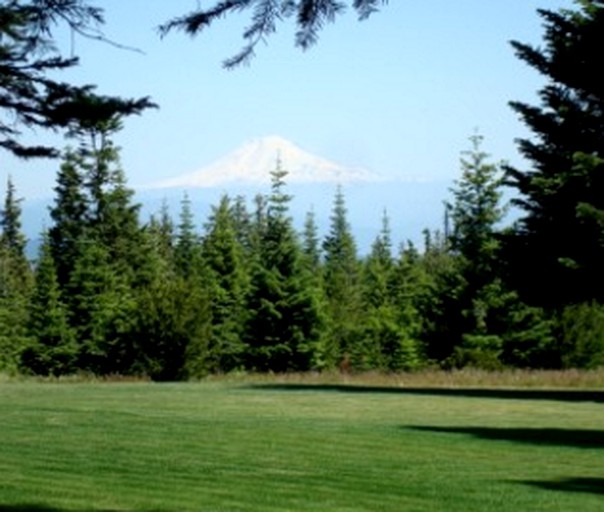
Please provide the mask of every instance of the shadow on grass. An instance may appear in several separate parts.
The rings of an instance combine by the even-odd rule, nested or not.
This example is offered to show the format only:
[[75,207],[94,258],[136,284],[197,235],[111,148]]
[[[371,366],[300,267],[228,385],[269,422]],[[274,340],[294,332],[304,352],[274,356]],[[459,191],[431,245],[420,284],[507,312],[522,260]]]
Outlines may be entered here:
[[595,402],[604,402],[604,391],[592,390],[563,390],[482,388],[436,388],[424,387],[420,388],[412,387],[389,387],[335,384],[310,384],[288,383],[268,383],[266,384],[252,384],[245,386],[260,389],[283,391],[317,391],[351,393],[382,393],[397,394],[443,396],[479,398],[510,399],[539,400],[546,400],[570,402],[590,401]]
[[42,504],[0,504],[0,512],[168,512],[155,509],[132,509],[129,511],[124,511],[124,509],[116,510],[112,509],[80,508],[65,508],[61,507],[59,508]]
[[590,430],[547,428],[505,428],[483,427],[450,427],[428,426],[406,426],[405,429],[427,432],[470,435],[478,438],[499,441],[505,441],[538,445],[571,447],[575,448],[598,449],[604,449],[604,430]]
[[527,485],[547,490],[570,492],[590,493],[604,495],[604,478],[596,478],[581,477],[577,478],[570,478],[554,481],[523,481],[520,483]]

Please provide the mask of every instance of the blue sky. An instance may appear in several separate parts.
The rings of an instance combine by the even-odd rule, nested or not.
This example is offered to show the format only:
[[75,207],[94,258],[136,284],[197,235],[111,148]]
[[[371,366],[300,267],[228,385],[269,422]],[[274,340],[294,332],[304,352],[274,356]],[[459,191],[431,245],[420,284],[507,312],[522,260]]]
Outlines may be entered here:
[[[98,84],[100,92],[130,96],[150,96],[162,108],[128,120],[117,140],[122,149],[122,161],[131,185],[136,186],[197,170],[253,138],[277,133],[311,152],[347,165],[360,165],[392,178],[451,182],[459,173],[459,153],[468,147],[468,138],[476,128],[485,136],[484,148],[496,159],[520,163],[513,140],[528,133],[506,103],[512,99],[534,103],[542,78],[515,57],[508,42],[513,39],[539,45],[543,33],[536,8],[572,7],[572,0],[394,0],[366,22],[358,23],[352,11],[324,29],[317,45],[305,53],[293,46],[293,27],[283,26],[266,46],[261,45],[251,65],[226,72],[220,64],[242,46],[241,33],[247,22],[245,16],[223,20],[195,40],[176,32],[161,41],[154,27],[197,6],[195,0],[96,1],[106,12],[108,38],[142,49],[142,54],[76,38],[74,52],[81,57],[81,66],[62,75],[66,80]],[[51,196],[58,161],[21,162],[1,154],[0,188],[3,192],[6,174],[11,172],[20,195],[27,199]],[[62,139],[36,133],[36,137],[63,145]],[[60,43],[69,51],[69,36]]]

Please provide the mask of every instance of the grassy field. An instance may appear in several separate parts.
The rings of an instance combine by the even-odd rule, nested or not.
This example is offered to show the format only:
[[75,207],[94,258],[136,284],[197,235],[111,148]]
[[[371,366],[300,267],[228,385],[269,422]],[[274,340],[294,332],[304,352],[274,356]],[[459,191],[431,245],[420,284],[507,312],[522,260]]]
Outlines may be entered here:
[[292,378],[282,380],[257,378],[182,384],[6,381],[0,383],[0,512],[125,511],[348,511],[603,511],[604,507],[604,392],[596,389],[481,387],[456,385],[438,388],[417,385],[389,387],[382,381],[359,382]]

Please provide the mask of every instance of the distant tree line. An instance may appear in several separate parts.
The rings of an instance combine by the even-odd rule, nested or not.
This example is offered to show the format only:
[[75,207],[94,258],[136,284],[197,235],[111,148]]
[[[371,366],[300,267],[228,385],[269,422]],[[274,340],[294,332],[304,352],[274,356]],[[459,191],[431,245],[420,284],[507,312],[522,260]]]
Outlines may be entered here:
[[[445,208],[443,230],[425,232],[421,249],[410,243],[394,248],[387,214],[368,255],[360,258],[347,216],[344,191],[336,190],[327,236],[320,238],[312,211],[299,234],[293,227],[286,187],[287,171],[279,160],[271,172],[271,190],[248,203],[247,198],[223,196],[201,229],[194,225],[191,202],[186,196],[176,222],[165,207],[143,225],[112,140],[124,113],[71,122],[78,146],[64,151],[48,226],[35,265],[27,261],[18,194],[10,180],[0,216],[0,370],[46,375],[81,373],[139,375],[159,380],[178,380],[231,371],[281,372],[315,370],[384,371],[466,367],[591,368],[604,365],[604,81],[597,72],[604,35],[604,9],[601,2],[583,1],[577,11],[541,12],[545,22],[544,49],[513,43],[519,57],[546,77],[539,107],[514,102],[512,106],[535,136],[518,143],[531,168],[522,170],[491,162],[477,134],[461,159],[461,172]],[[522,216],[513,225],[504,226],[503,186],[514,186]]]
[[1,217],[0,262],[0,348],[2,370],[55,376],[79,373],[102,375],[117,374],[147,376],[159,380],[177,380],[233,371],[280,372],[317,370],[368,371],[409,371],[428,367],[501,369],[505,367],[556,368],[598,366],[604,359],[604,310],[593,300],[556,309],[526,304],[508,278],[510,267],[500,259],[509,228],[502,229],[502,170],[481,150],[481,136],[471,136],[471,148],[462,155],[461,176],[453,186],[443,231],[425,231],[421,250],[408,242],[394,250],[387,214],[367,256],[359,257],[341,188],[336,191],[327,235],[319,238],[315,216],[309,211],[300,234],[293,227],[286,190],[287,172],[277,159],[269,194],[255,196],[251,209],[245,198],[222,196],[201,230],[194,225],[191,201],[185,196],[177,222],[173,220],[165,206],[145,224],[140,223],[138,209],[126,184],[109,126],[76,149],[67,149],[57,177],[51,227],[45,231],[36,262],[32,267],[25,257],[25,239],[20,229],[20,204],[10,180]]

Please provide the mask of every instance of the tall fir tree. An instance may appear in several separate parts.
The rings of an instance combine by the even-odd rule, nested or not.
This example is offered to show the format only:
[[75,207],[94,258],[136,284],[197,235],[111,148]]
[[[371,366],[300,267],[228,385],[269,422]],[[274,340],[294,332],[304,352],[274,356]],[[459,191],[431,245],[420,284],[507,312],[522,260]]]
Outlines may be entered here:
[[140,262],[139,239],[141,232],[138,219],[139,204],[133,203],[133,191],[127,187],[124,171],[121,167],[118,148],[112,143],[112,136],[122,127],[118,119],[81,130],[79,136],[80,144],[77,150],[67,149],[57,179],[55,202],[50,212],[53,223],[50,229],[50,240],[53,258],[56,262],[59,282],[62,287],[66,286],[74,267],[80,240],[85,237],[102,245],[108,250],[113,263],[121,267],[121,271],[131,275],[133,270]]
[[78,257],[67,287],[67,292],[71,324],[76,333],[79,347],[78,366],[83,371],[101,375],[130,373],[136,358],[132,344],[132,333],[136,307],[135,298],[127,275],[119,271],[112,263],[108,249],[93,238],[81,238],[79,242]]
[[92,237],[106,248],[113,263],[132,279],[137,267],[142,264],[140,257],[144,257],[139,250],[141,233],[138,216],[140,205],[133,202],[134,191],[127,187],[125,175],[120,163],[119,148],[115,146],[112,140],[113,135],[122,128],[118,119],[114,121],[97,126],[87,132],[89,140],[87,145],[83,145],[80,150],[85,158],[83,163],[84,177],[84,186],[88,195],[88,204],[86,224],[90,232],[88,236]]
[[163,200],[158,216],[152,215],[147,227],[147,231],[158,255],[167,262],[174,263],[175,227],[172,218],[171,218],[167,202]]
[[318,273],[321,263],[321,254],[320,239],[318,233],[318,229],[316,221],[316,213],[311,209],[306,215],[303,228],[302,237],[302,248],[305,261],[308,267],[315,275]]
[[467,276],[474,288],[479,287],[491,280],[497,263],[499,244],[497,229],[505,214],[505,209],[502,205],[502,177],[501,165],[489,163],[490,155],[482,150],[483,136],[476,134],[470,137],[471,149],[463,151],[460,161],[461,175],[451,190],[453,201],[447,205],[452,229],[448,239],[452,251],[462,256],[467,264]]
[[258,194],[253,197],[254,209],[249,227],[248,243],[249,247],[248,253],[250,262],[254,261],[260,256],[264,237],[266,236],[268,225],[268,217],[267,212],[268,204],[268,200],[266,196],[262,194]]
[[0,370],[16,371],[19,361],[21,351],[28,345],[28,338],[27,327],[29,312],[29,303],[32,287],[32,275],[30,266],[25,253],[26,238],[21,230],[21,200],[16,197],[16,188],[9,177],[4,202],[4,207],[0,212]]
[[138,205],[132,203],[133,192],[127,188],[124,173],[120,165],[119,150],[112,142],[112,137],[121,127],[119,118],[97,124],[82,126],[78,132],[80,144],[76,151],[68,151],[58,177],[57,196],[51,215],[54,221],[49,238],[51,253],[57,264],[57,276],[63,300],[68,306],[70,323],[76,334],[79,348],[78,363],[80,369],[95,373],[131,373],[139,355],[132,333],[135,327],[135,290],[143,278],[146,256],[142,250],[142,233],[138,219]]
[[397,286],[403,284],[398,281],[395,263],[392,256],[392,246],[389,216],[384,212],[382,220],[382,228],[372,245],[370,253],[364,262],[362,276],[363,307],[362,326],[362,336],[359,346],[363,348],[359,352],[355,365],[361,369],[400,370],[409,370],[418,368],[421,362],[419,341],[415,337],[415,324],[410,323],[409,309],[413,307],[411,303],[403,304],[396,299],[399,299]]
[[18,260],[23,263],[26,261],[25,253],[26,239],[22,232],[21,219],[22,210],[20,204],[23,200],[16,197],[16,189],[10,175],[7,180],[7,186],[4,204],[0,217],[0,227],[1,231],[0,238],[0,244]]
[[502,235],[499,225],[505,213],[505,209],[502,205],[502,171],[500,165],[489,163],[489,155],[481,149],[482,137],[475,135],[471,139],[472,148],[462,154],[461,163],[462,174],[452,191],[454,199],[449,206],[450,217],[453,227],[448,239],[460,280],[455,291],[458,313],[449,308],[449,315],[456,315],[461,321],[453,323],[461,329],[449,337],[455,341],[454,352],[448,361],[450,365],[461,366],[471,365],[491,369],[499,369],[504,363],[539,366],[551,366],[552,337],[551,327],[537,308],[528,306],[520,300],[516,291],[510,286],[506,267],[503,263],[501,244]]
[[67,307],[62,298],[49,238],[45,231],[40,249],[35,272],[35,284],[31,299],[28,329],[32,344],[21,354],[21,366],[25,371],[40,375],[52,375],[57,376],[75,373],[78,353],[78,348],[74,331],[69,324]]
[[272,186],[265,220],[261,219],[263,228],[259,233],[259,258],[255,261],[247,304],[249,315],[244,335],[249,354],[249,367],[257,371],[301,371],[309,369],[313,358],[313,351],[319,339],[321,326],[317,300],[307,279],[302,262],[300,245],[289,214],[289,203],[292,197],[284,192],[286,172],[278,161],[275,170],[271,172]]
[[352,234],[348,221],[344,193],[339,185],[335,195],[330,229],[322,244],[325,259],[324,268],[324,283],[326,298],[328,302],[329,332],[324,349],[324,360],[333,366],[354,358],[359,359],[363,355],[358,353],[357,343],[359,339],[358,319],[362,311],[360,277],[360,265],[357,255],[356,243]]
[[[168,334],[159,343],[158,359],[163,361],[164,369],[155,377],[161,380],[171,380],[176,378],[197,377],[205,375],[213,365],[208,351],[211,335],[211,314],[208,270],[204,263],[202,255],[202,242],[196,230],[192,202],[186,193],[181,203],[181,207],[173,251],[173,267],[175,274],[174,282],[166,286],[161,284],[163,291],[159,297],[150,297],[150,305],[158,317],[162,311],[172,312],[172,318],[167,318],[165,322],[157,318],[156,326]],[[179,307],[179,313],[174,309],[175,305]]]
[[392,301],[397,313],[397,321],[404,333],[401,351],[401,356],[396,359],[396,363],[400,366],[412,369],[424,365],[428,360],[425,333],[428,323],[426,314],[434,298],[435,290],[433,276],[429,274],[420,253],[410,241],[401,245],[392,273]]
[[333,368],[334,361],[327,357],[328,340],[326,335],[328,321],[327,314],[328,304],[325,293],[324,280],[324,271],[322,257],[321,242],[316,221],[316,215],[312,209],[306,215],[301,236],[302,264],[305,276],[305,280],[311,294],[318,305],[318,311],[319,317],[317,322],[320,327],[318,331],[320,335],[312,353],[311,365],[313,369],[321,370]]
[[232,209],[233,225],[236,235],[238,241],[244,250],[246,254],[250,252],[251,248],[252,217],[248,210],[245,197],[241,195],[237,195],[233,200]]
[[[422,325],[422,339],[427,359],[435,363],[441,364],[453,354],[455,347],[460,345],[464,322],[460,310],[461,291],[463,287],[463,276],[460,270],[459,259],[451,252],[449,238],[444,236],[444,233],[437,230],[433,232],[426,229],[424,233],[424,250],[419,261],[419,266],[415,267],[415,248],[407,248],[404,252],[401,263],[404,268],[408,268],[413,276],[413,280],[418,279],[422,291],[417,298],[417,303]],[[418,274],[412,271],[418,269]]]
[[152,219],[143,233],[141,250],[145,255],[144,264],[139,272],[138,284],[133,290],[136,304],[134,331],[131,336],[137,356],[132,373],[145,375],[156,381],[172,381],[205,376],[209,369],[207,351],[210,334],[210,313],[207,293],[195,276],[185,277],[176,267],[174,256],[174,228],[166,207],[161,208],[159,220]]
[[181,203],[180,221],[178,226],[174,256],[175,267],[179,275],[186,279],[192,279],[200,276],[202,272],[201,247],[201,243],[198,235],[195,229],[194,216],[192,207],[192,203],[186,192]]
[[371,247],[371,251],[365,262],[364,269],[364,290],[365,302],[369,305],[378,306],[386,302],[391,295],[391,276],[393,268],[392,247],[390,224],[389,217],[385,211],[382,218],[382,227],[380,233],[375,239]]
[[212,316],[212,334],[209,347],[210,371],[217,372],[227,372],[241,367],[244,361],[243,353],[242,328],[245,316],[245,299],[249,286],[249,277],[244,261],[244,248],[238,240],[230,197],[223,195],[220,200],[218,206],[214,208],[206,227],[206,234],[203,241],[203,261],[208,270],[208,277]]
[[458,364],[470,364],[497,367],[502,347],[500,316],[509,293],[503,282],[499,267],[500,245],[497,231],[499,222],[504,218],[505,210],[501,203],[502,193],[502,177],[501,166],[489,162],[490,155],[482,150],[483,137],[477,134],[470,137],[471,148],[463,152],[460,160],[461,176],[452,188],[453,202],[447,205],[452,223],[452,231],[448,239],[451,250],[456,257],[462,279],[458,302],[462,328],[460,333],[461,339],[456,349]]
[[85,156],[82,152],[69,149],[65,152],[56,180],[54,205],[50,209],[50,215],[52,222],[49,232],[49,241],[51,253],[57,269],[57,277],[60,287],[65,287],[69,281],[77,256],[78,242],[85,232],[87,225],[88,199],[84,187],[84,178],[83,171]]
[[519,150],[532,166],[528,169],[507,168],[508,180],[521,196],[515,202],[524,212],[513,235],[509,238],[507,259],[513,260],[517,286],[525,299],[532,304],[558,309],[569,303],[596,301],[604,302],[604,268],[601,263],[604,257],[601,216],[596,213],[604,211],[604,198],[601,192],[604,188],[604,83],[601,73],[594,72],[601,64],[601,49],[604,44],[604,3],[600,0],[580,0],[575,10],[567,9],[558,11],[538,10],[544,22],[543,47],[535,47],[517,42],[512,43],[518,57],[541,74],[547,83],[539,92],[541,101],[538,107],[515,101],[510,104],[534,135],[519,141]]

